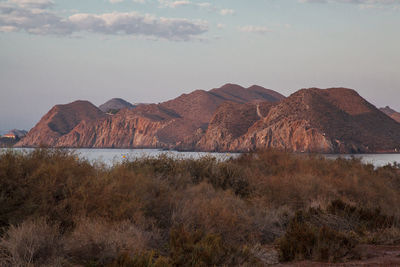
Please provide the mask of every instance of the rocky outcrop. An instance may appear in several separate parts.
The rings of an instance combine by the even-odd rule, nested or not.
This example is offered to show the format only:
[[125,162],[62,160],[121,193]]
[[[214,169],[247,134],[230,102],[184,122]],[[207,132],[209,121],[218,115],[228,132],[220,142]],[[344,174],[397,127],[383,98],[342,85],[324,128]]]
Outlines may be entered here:
[[105,148],[120,148],[143,147],[150,147],[154,148],[167,146],[167,143],[162,143],[157,136],[158,131],[180,116],[173,112],[164,110],[153,104],[154,105],[141,106],[133,110],[124,110],[113,116],[110,116],[102,120],[94,122],[89,122],[83,121],[79,124],[69,133],[59,138],[56,146],[63,147],[82,147]]
[[392,109],[388,106],[384,107],[386,108],[380,108],[381,111],[396,121],[400,123],[400,113]]
[[64,105],[56,105],[38,122],[34,128],[29,131],[25,138],[16,144],[16,146],[27,146],[32,147],[44,145],[45,146],[57,146],[58,139],[62,136],[69,133],[73,129],[80,123],[84,121],[94,121],[108,117],[99,109],[88,101],[76,101],[72,103]]
[[[254,123],[245,134],[233,140],[230,136],[225,134],[229,137],[217,143],[225,145],[221,150],[233,151],[237,150],[243,151],[266,148],[278,148],[298,152],[345,153],[392,152],[400,150],[400,125],[388,117],[361,97],[353,90],[342,88],[334,88],[324,90],[313,88],[300,90],[278,104],[271,107],[266,117]],[[199,149],[208,148],[202,144],[212,141],[216,135],[211,135],[208,139],[207,134],[199,145]],[[214,128],[224,129],[224,126]]]
[[269,110],[274,104],[268,102],[239,104],[231,102],[226,102],[219,107],[212,119],[205,134],[196,145],[197,150],[214,151],[227,151],[231,150],[231,144],[238,138],[246,133],[251,126],[268,114]]

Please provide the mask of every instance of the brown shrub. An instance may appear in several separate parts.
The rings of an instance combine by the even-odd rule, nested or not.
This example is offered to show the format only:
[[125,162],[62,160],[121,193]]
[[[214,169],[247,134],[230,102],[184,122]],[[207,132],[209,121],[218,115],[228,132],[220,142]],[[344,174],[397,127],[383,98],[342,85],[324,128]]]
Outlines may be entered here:
[[28,153],[8,152],[0,155],[0,195],[2,196],[0,204],[0,227],[6,226],[12,224],[19,224],[27,218],[33,216],[38,218],[44,216],[53,221],[61,222],[61,227],[66,228],[71,227],[72,221],[72,213],[80,212],[82,208],[79,201],[74,202],[80,204],[74,206],[70,198],[79,197],[79,193],[89,184],[95,182],[95,179],[102,170],[97,170],[86,161],[77,159],[75,154],[62,150],[56,150],[38,149]]
[[79,264],[89,264],[102,265],[111,263],[124,253],[131,255],[139,254],[150,248],[151,242],[158,238],[154,233],[144,232],[128,221],[116,223],[106,223],[100,219],[96,220],[82,219],[76,223],[76,227],[70,235],[66,237],[65,244],[66,253],[70,261]]
[[235,243],[242,242],[250,242],[259,234],[259,230],[253,232],[252,226],[251,215],[249,212],[249,208],[244,201],[227,191],[216,191],[213,187],[206,183],[202,183],[187,190],[180,195],[180,199],[177,201],[173,215],[173,221],[175,226],[183,225],[187,230],[192,231],[199,229],[203,232],[217,234],[223,236],[223,238]]
[[[39,149],[25,154],[8,151],[0,154],[0,237],[4,240],[9,240],[11,236],[4,234],[11,225],[21,225],[46,216],[49,227],[57,225],[63,243],[68,244],[68,251],[57,251],[48,259],[71,259],[77,264],[130,264],[134,262],[142,266],[151,266],[158,262],[171,263],[171,246],[167,245],[171,237],[171,230],[184,226],[178,240],[186,240],[182,247],[203,247],[204,251],[199,254],[198,262],[213,262],[207,253],[210,244],[218,252],[218,243],[226,246],[235,262],[247,263],[252,261],[251,253],[264,259],[264,247],[280,236],[286,241],[289,258],[306,257],[336,260],[349,248],[355,231],[359,241],[371,243],[395,243],[398,235],[400,211],[400,173],[398,165],[390,165],[377,169],[356,159],[344,159],[330,160],[314,155],[298,155],[275,151],[262,151],[223,162],[209,156],[198,160],[186,159],[174,159],[164,155],[154,159],[144,158],[117,164],[110,168],[78,159],[75,154],[64,150]],[[298,209],[303,210],[304,222],[296,224],[291,220]],[[3,259],[10,265],[11,254],[3,247]],[[295,248],[289,240],[305,240]],[[39,257],[37,261],[46,264],[46,257]],[[102,251],[103,257],[96,256],[97,251]],[[209,245],[206,237],[213,237]],[[132,244],[133,240],[142,240],[137,244]],[[233,262],[227,256],[225,263]],[[79,221],[74,218],[88,218]],[[87,252],[80,255],[80,249]],[[195,238],[199,231],[201,237]]]
[[62,246],[61,237],[58,232],[58,228],[47,224],[44,219],[33,221],[31,220],[23,222],[20,226],[11,226],[5,234],[0,240],[0,266],[61,266],[62,260],[61,256]]
[[283,261],[299,260],[310,259],[328,261],[336,261],[341,259],[349,253],[355,246],[358,242],[351,235],[347,235],[336,231],[326,226],[315,226],[307,222],[307,219],[302,212],[298,212],[289,225],[287,230],[283,237],[279,239],[277,243],[280,251],[280,259]]
[[314,155],[300,155],[274,151],[261,151],[257,153],[245,155],[234,161],[246,170],[247,178],[250,184],[251,197],[263,202],[266,206],[277,208],[283,205],[288,205],[293,209],[307,209],[313,202],[317,201],[323,206],[327,206],[331,201],[338,199],[371,209],[380,208],[383,214],[400,216],[400,206],[395,203],[400,203],[400,175],[398,169],[390,167],[374,169],[372,165],[364,164],[358,159],[342,159],[332,160]]

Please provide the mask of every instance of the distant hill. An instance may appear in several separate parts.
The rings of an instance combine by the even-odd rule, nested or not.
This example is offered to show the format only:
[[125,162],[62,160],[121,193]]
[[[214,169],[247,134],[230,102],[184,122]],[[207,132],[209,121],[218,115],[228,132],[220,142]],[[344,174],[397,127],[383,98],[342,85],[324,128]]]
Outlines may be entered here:
[[104,112],[107,113],[112,112],[110,113],[115,113],[120,110],[125,108],[130,109],[135,108],[135,105],[132,104],[120,98],[114,98],[110,100],[99,106],[99,109]]
[[155,148],[210,151],[246,151],[267,148],[276,148],[298,152],[347,153],[391,152],[400,151],[400,124],[395,121],[364,99],[355,90],[343,88],[320,89],[316,88],[302,89],[286,98],[277,92],[257,86],[246,88],[232,84],[228,84],[210,91],[198,90],[159,104],[142,104],[133,109],[123,109],[111,117],[87,101],[79,101],[65,105],[59,105],[50,110],[17,146],[36,146],[43,144],[59,147],[128,148]]
[[400,151],[400,125],[388,117],[374,106],[361,97],[356,91],[344,88],[319,89],[312,88],[300,90],[271,108],[266,117],[249,128],[247,133],[232,143],[230,149],[241,150],[273,147],[300,152],[349,153],[384,152]]
[[11,134],[16,136],[17,138],[21,138],[25,137],[28,132],[26,130],[22,130],[14,129],[9,131],[8,130],[7,134]]
[[388,106],[384,107],[386,108],[380,108],[380,110],[390,117],[396,121],[400,123],[400,113],[392,109]]
[[[133,109],[124,109],[113,116],[107,117],[102,116],[96,112],[95,119],[86,120],[72,116],[77,119],[71,125],[66,119],[65,124],[52,122],[51,117],[56,116],[65,116],[64,112],[53,110],[43,117],[38,127],[34,128],[28,135],[25,142],[16,145],[36,146],[43,142],[51,146],[74,147],[156,147],[171,148],[182,147],[190,149],[196,143],[207,128],[210,121],[217,108],[226,101],[241,103],[263,101],[280,101],[283,96],[276,92],[260,87],[243,88],[237,85],[228,84],[220,88],[209,91],[197,90],[189,94],[184,94],[177,98],[160,104],[140,105]],[[56,124],[58,129],[63,127],[63,131],[51,129],[48,124]]]
[[14,146],[17,142],[23,138],[24,138],[27,133],[28,132],[24,130],[20,130],[14,129],[10,131],[5,131],[1,133],[0,138],[0,147],[10,147]]
[[68,133],[82,121],[93,121],[107,117],[103,112],[91,103],[87,101],[76,101],[69,104],[55,106],[37,123],[35,127],[31,129],[24,139],[17,143],[17,146],[41,146],[39,145],[53,146],[57,145],[58,138]]

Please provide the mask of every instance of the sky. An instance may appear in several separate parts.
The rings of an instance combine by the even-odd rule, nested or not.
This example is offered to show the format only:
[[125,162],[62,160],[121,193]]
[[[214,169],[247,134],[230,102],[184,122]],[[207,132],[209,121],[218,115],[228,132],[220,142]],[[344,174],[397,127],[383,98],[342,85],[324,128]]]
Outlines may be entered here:
[[378,107],[389,105],[400,112],[400,0],[159,0],[0,0],[0,131],[16,128],[30,130],[53,105],[68,103],[79,99],[88,100],[97,106],[116,96],[133,103],[161,102],[198,89],[208,90],[229,83],[236,83],[246,87],[256,84],[275,90],[287,96],[302,88],[317,87],[321,88],[338,87],[354,88],[362,96]]

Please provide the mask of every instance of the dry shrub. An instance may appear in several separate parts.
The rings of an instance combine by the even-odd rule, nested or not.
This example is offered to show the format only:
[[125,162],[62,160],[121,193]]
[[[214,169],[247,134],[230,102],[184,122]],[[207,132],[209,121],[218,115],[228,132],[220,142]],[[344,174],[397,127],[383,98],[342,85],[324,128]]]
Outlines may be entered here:
[[245,168],[252,193],[250,197],[259,201],[263,201],[264,205],[277,208],[283,205],[289,205],[293,210],[306,209],[316,200],[326,207],[333,200],[338,199],[371,209],[379,207],[384,214],[400,216],[400,206],[396,204],[400,202],[400,172],[395,166],[375,169],[371,164],[364,164],[358,159],[340,159],[332,160],[316,155],[299,155],[276,151],[271,151],[263,151],[253,154],[247,154],[234,161],[242,167]]
[[357,207],[346,203],[341,200],[335,200],[327,207],[327,211],[331,214],[339,216],[346,219],[357,230],[379,230],[389,228],[395,225],[395,217],[382,214],[380,208],[373,209],[369,209],[362,207]]
[[228,247],[224,245],[221,236],[211,234],[205,235],[200,230],[193,232],[185,231],[183,227],[181,227],[172,230],[170,234],[170,242],[169,244],[170,248],[169,252],[172,265],[175,266],[219,266],[223,264],[230,255],[231,252]]
[[[369,243],[396,243],[399,229],[400,207],[400,165],[390,165],[377,169],[356,159],[344,159],[330,160],[314,155],[300,155],[271,150],[248,154],[223,162],[211,157],[199,159],[175,159],[164,155],[157,158],[143,158],[124,162],[109,168],[78,159],[76,155],[64,150],[40,149],[27,153],[8,151],[0,154],[0,238],[5,242],[28,226],[36,218],[46,217],[48,223],[44,229],[58,224],[63,243],[68,244],[68,252],[57,252],[48,259],[72,259],[74,264],[103,264],[107,263],[146,266],[153,266],[157,261],[171,264],[171,258],[162,258],[171,252],[172,247],[167,245],[171,230],[184,226],[176,240],[186,240],[182,247],[195,248],[199,246],[206,251],[212,247],[218,253],[220,243],[229,248],[234,259],[246,259],[243,264],[252,261],[241,252],[248,250],[264,259],[264,247],[280,237],[286,238],[289,251],[294,251],[295,256],[337,260],[344,252],[339,249],[348,247],[346,242],[354,237],[346,233],[356,232],[358,240]],[[24,253],[11,252],[3,245],[2,261],[9,265],[13,257],[25,257]],[[290,223],[297,209],[302,210],[307,214],[305,223]],[[39,242],[44,235],[35,229],[31,238]],[[216,262],[207,260],[209,252],[191,255],[205,255],[199,262]],[[291,240],[302,240],[296,249]],[[36,257],[39,262],[47,262],[46,257]],[[153,236],[161,236],[158,243],[154,241]],[[202,237],[195,238],[199,230]],[[331,202],[338,199],[343,204]],[[87,218],[76,222],[75,218]],[[22,225],[15,228],[9,225]],[[55,238],[60,239],[58,232]]]
[[123,266],[130,267],[170,267],[174,266],[170,264],[169,258],[158,255],[159,254],[153,251],[149,251],[151,252],[145,252],[137,254],[133,256],[126,253],[121,254],[118,258],[118,259],[109,265],[111,267],[119,267]]
[[253,256],[250,250],[245,247],[236,246],[233,244],[225,242],[220,234],[204,233],[202,230],[188,231],[182,226],[171,229],[169,245],[169,261],[172,266],[251,266],[261,266],[259,260]]
[[151,243],[158,238],[155,233],[151,233],[143,231],[131,223],[127,221],[116,223],[105,223],[102,219],[96,220],[82,219],[77,222],[77,226],[70,236],[68,236],[65,242],[66,252],[71,261],[80,264],[91,264],[102,265],[113,262],[120,254],[125,253],[132,255],[143,252],[150,247]]
[[151,158],[147,157],[125,162],[121,165],[139,174],[143,174],[152,177],[156,177],[162,180],[167,180],[171,187],[177,189],[181,189],[194,184],[198,184],[205,181],[211,184],[217,189],[221,189],[225,190],[230,189],[237,195],[244,197],[250,194],[249,184],[242,167],[232,162],[227,162],[219,161],[215,158],[210,156],[206,156],[199,159],[183,159],[168,157],[168,154],[163,154],[155,158]]
[[0,255],[0,266],[61,266],[62,259],[60,256],[62,249],[61,237],[58,232],[58,227],[52,226],[46,223],[44,219],[34,220],[29,220],[24,222],[18,226],[11,226],[5,234],[0,240],[0,249],[2,253]]
[[166,181],[161,180],[155,177],[137,173],[122,165],[112,169],[107,176],[107,183],[101,187],[99,191],[88,199],[88,214],[107,218],[114,221],[125,220],[130,220],[144,227],[150,227],[154,225],[160,228],[167,228],[170,226],[172,210],[171,200],[173,191],[169,187]]
[[316,226],[307,222],[307,215],[305,215],[301,212],[298,212],[289,225],[285,235],[277,241],[280,252],[280,258],[282,261],[286,261],[310,259],[328,261],[338,261],[344,257],[354,248],[358,241],[351,235],[336,231],[324,225],[322,226]]
[[371,232],[366,234],[365,243],[371,244],[384,245],[399,245],[400,243],[400,229],[396,227],[389,227],[391,228],[387,228],[377,231]]
[[260,234],[252,231],[252,227],[251,216],[248,211],[248,207],[245,202],[228,191],[216,191],[210,184],[202,183],[183,192],[180,199],[177,203],[173,215],[173,219],[174,225],[182,225],[190,231],[198,229],[206,233],[219,234],[231,242],[236,243],[245,241],[250,242],[254,237],[253,235]]
[[28,153],[8,152],[0,155],[0,194],[2,197],[0,200],[0,227],[12,224],[19,224],[29,217],[33,216],[38,218],[44,216],[52,221],[61,222],[61,228],[67,228],[71,227],[73,213],[81,212],[82,208],[80,201],[73,201],[74,198],[81,198],[79,194],[87,185],[95,182],[95,179],[102,170],[97,170],[86,161],[77,159],[77,156],[64,150],[58,150],[38,149]]

